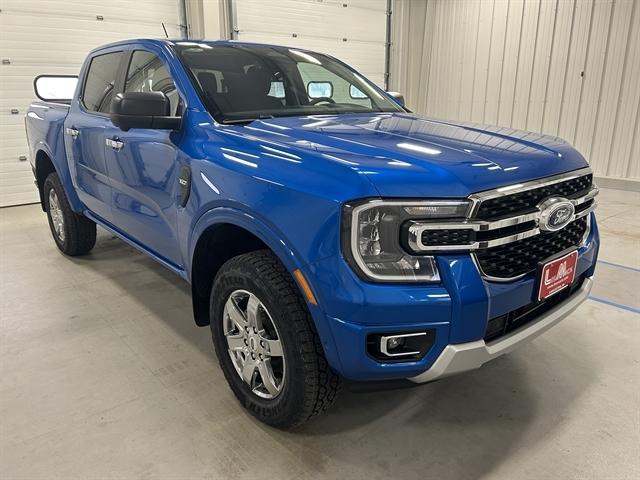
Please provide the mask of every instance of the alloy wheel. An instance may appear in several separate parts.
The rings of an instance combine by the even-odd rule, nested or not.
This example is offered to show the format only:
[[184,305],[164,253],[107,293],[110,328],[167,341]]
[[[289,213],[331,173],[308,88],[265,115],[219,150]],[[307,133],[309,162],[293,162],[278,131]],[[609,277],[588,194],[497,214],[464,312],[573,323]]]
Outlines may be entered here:
[[53,229],[55,234],[62,243],[65,239],[64,220],[64,216],[61,208],[59,202],[57,195],[54,189],[49,190],[49,213],[51,218]]
[[234,290],[225,302],[223,318],[225,336],[228,347],[228,352],[236,371],[244,383],[248,385],[252,392],[258,396],[267,399],[273,399],[279,395],[284,385],[286,365],[282,344],[276,327],[265,305],[252,293],[245,290]]

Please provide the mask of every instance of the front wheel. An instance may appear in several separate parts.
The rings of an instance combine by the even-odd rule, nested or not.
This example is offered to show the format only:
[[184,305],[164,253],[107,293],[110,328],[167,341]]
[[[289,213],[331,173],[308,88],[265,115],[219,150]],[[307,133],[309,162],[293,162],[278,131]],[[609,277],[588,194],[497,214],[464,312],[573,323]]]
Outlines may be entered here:
[[238,256],[230,260],[222,266],[215,279],[211,294],[210,313],[213,340],[219,362],[231,389],[246,409],[260,420],[273,426],[284,428],[296,426],[321,413],[334,403],[339,387],[339,377],[329,368],[310,315],[290,275],[271,252],[263,250]]
[[43,186],[44,202],[52,235],[59,249],[66,255],[75,256],[86,254],[93,248],[96,242],[96,224],[84,216],[77,214],[72,210],[63,187],[57,174],[52,172],[46,179]]

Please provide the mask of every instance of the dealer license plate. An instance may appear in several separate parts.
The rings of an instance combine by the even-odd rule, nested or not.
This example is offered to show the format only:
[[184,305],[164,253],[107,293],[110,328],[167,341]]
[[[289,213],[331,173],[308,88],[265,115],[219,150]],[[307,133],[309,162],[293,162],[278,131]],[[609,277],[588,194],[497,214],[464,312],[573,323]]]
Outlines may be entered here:
[[549,297],[571,285],[575,278],[578,255],[577,249],[572,252],[550,261],[543,265],[540,271],[538,294],[538,300],[542,300]]

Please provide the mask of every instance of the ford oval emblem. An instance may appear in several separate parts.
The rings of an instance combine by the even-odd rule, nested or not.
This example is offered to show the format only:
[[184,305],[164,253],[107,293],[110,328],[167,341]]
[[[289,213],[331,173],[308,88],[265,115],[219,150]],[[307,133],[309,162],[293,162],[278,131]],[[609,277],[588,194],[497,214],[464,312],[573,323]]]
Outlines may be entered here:
[[547,199],[538,206],[540,212],[538,224],[539,229],[543,231],[557,231],[563,228],[575,219],[575,208],[572,202],[564,198],[558,197],[553,197]]

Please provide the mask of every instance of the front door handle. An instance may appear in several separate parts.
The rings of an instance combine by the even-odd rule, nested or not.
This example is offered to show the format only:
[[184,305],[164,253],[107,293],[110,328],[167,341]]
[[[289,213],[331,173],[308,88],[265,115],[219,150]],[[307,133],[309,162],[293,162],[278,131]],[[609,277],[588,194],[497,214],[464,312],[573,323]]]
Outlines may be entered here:
[[67,127],[65,130],[65,133],[69,135],[75,140],[79,135],[79,130],[72,128]]
[[119,151],[123,148],[124,144],[124,143],[116,138],[112,139],[113,138],[107,138],[105,141],[106,145],[110,147],[115,151]]

